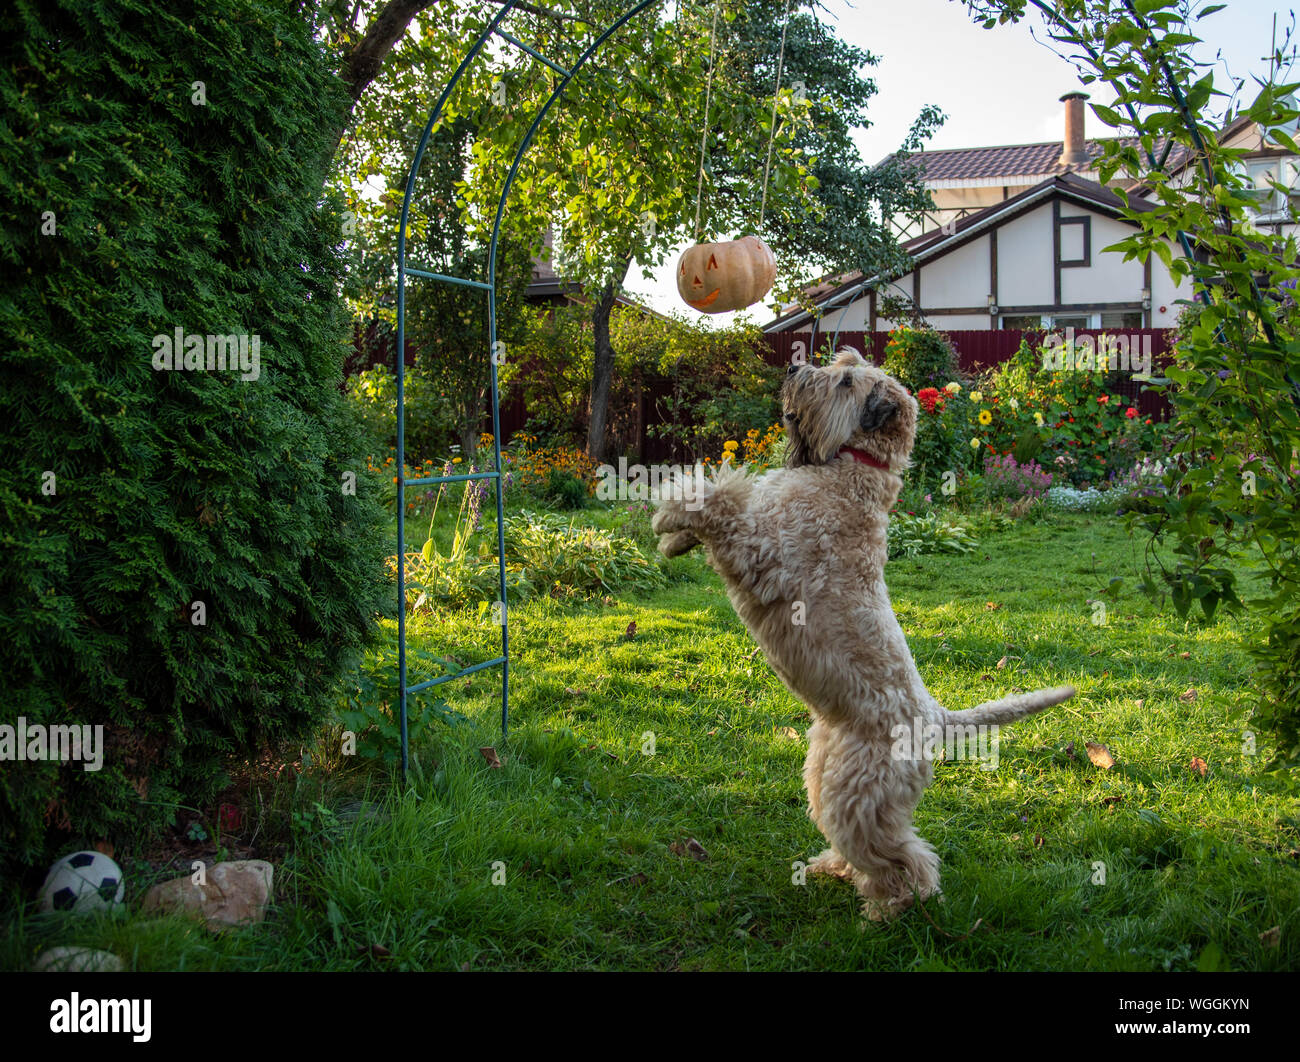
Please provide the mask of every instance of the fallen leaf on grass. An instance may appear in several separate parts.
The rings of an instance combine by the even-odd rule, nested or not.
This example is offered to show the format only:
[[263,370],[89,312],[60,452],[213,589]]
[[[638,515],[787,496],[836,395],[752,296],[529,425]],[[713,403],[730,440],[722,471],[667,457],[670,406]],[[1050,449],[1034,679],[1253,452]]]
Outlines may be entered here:
[[1203,779],[1207,774],[1208,766],[1205,760],[1199,757],[1193,757],[1189,764],[1189,769],[1194,772],[1199,774]]
[[1144,699],[1138,699],[1134,701],[1134,706],[1138,709],[1142,709],[1144,706]]
[[1113,806],[1119,804],[1123,799],[1123,795],[1114,795],[1103,798],[1102,802],[1103,806]]
[[985,673],[980,676],[981,681],[993,681],[993,675]]
[[795,741],[799,740],[799,732],[790,726],[785,726],[777,730],[777,734],[782,737]]
[[1190,652],[1185,652],[1179,653],[1179,658],[1185,660],[1190,659]]
[[1085,746],[1089,760],[1095,765],[1104,769],[1110,769],[1115,762],[1108,748],[1103,744],[1086,741]]
[[1034,840],[1034,847],[1039,848],[1043,847],[1045,843],[1045,838],[1040,834],[1036,834]]
[[680,842],[672,842],[669,847],[674,854],[681,856],[688,856],[697,861],[704,861],[709,859],[708,853],[696,839],[690,838],[684,844]]
[[1005,655],[999,659],[995,665],[997,669],[1004,669],[1006,666],[1009,658]]
[[627,640],[631,640],[635,638],[637,631],[637,625],[635,621],[630,621],[625,632],[625,637]]
[[107,840],[100,840],[95,842],[94,849],[112,860],[115,850],[113,844]]
[[582,697],[587,695],[584,690],[578,688],[566,687],[565,690],[566,694],[573,697]]
[[359,946],[356,951],[359,956],[368,954],[377,959],[385,960],[391,958],[391,951],[381,945],[372,944]]
[[1178,697],[1180,701],[1189,703],[1196,700],[1197,696],[1197,690],[1194,688],[1190,688]]
[[1002,608],[1002,604],[992,601],[985,602],[985,610],[998,610]]
[[502,763],[494,747],[482,747],[478,750],[487,762],[490,768],[502,768]]
[[1259,935],[1260,942],[1266,947],[1273,948],[1277,948],[1280,943],[1281,930],[1279,925],[1262,932]]
[[1075,750],[1075,746],[1072,740],[1067,745],[1064,750],[1071,759],[1076,759]]

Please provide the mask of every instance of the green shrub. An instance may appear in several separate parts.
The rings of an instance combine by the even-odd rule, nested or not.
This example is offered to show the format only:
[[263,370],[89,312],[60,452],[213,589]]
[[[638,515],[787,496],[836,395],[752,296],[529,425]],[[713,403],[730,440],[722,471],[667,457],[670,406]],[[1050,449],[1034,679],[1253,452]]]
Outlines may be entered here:
[[[322,720],[341,675],[357,661],[384,599],[382,513],[356,444],[360,429],[340,397],[343,328],[336,302],[338,213],[320,209],[322,166],[344,98],[307,20],[288,6],[267,0],[188,6],[180,16],[139,0],[66,3],[21,0],[0,12],[0,89],[7,147],[0,157],[0,252],[7,278],[0,292],[0,438],[7,457],[0,472],[0,633],[7,690],[5,722],[102,725],[107,747],[102,771],[48,763],[5,764],[0,771],[0,870],[35,864],[68,834],[85,841],[162,826],[177,803],[201,804],[217,792],[227,756],[254,754],[266,741],[301,737]],[[260,337],[256,380],[227,370],[155,371],[154,357],[178,327],[187,333]],[[206,103],[194,102],[197,81],[206,82]]]
[[933,512],[920,517],[906,513],[893,513],[890,518],[887,533],[888,554],[891,558],[931,553],[952,553],[959,554],[973,552],[978,543],[965,526],[959,523],[949,523]]
[[620,534],[590,526],[576,526],[558,515],[521,512],[517,517],[507,519],[506,538],[508,559],[520,564],[540,591],[585,594],[650,591],[667,584],[662,570],[630,539]]
[[[446,403],[429,377],[422,372],[408,369],[404,375],[405,405],[405,453],[408,462],[445,452],[456,439],[455,429]],[[356,409],[365,431],[367,453],[375,455],[387,454],[396,447],[396,414],[397,380],[395,372],[384,365],[377,365],[348,379],[346,387],[347,399]]]
[[[646,556],[633,537],[623,531],[578,525],[557,514],[540,514],[525,510],[506,516],[506,552],[507,592],[512,602],[543,594],[562,597],[649,591],[666,585],[666,578],[658,563]],[[421,553],[408,556],[407,583],[408,604],[417,609],[446,605],[457,607],[476,605],[483,611],[499,598],[499,572],[493,534],[480,534],[477,548],[470,551],[468,524],[461,515],[448,553],[443,553],[430,538]]]
[[563,469],[551,468],[548,473],[542,492],[543,499],[560,509],[573,510],[585,508],[588,498],[587,487],[581,479],[572,473]]
[[901,327],[892,332],[886,346],[882,368],[905,386],[914,394],[927,387],[942,389],[951,381],[958,380],[959,372],[956,354],[946,337],[933,329]]

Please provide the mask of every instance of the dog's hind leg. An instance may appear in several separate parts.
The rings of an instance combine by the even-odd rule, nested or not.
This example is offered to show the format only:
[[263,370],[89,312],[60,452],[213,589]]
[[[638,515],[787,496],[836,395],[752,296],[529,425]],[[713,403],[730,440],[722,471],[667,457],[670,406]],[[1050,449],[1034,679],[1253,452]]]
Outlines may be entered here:
[[[826,834],[822,823],[821,801],[822,777],[828,745],[827,729],[824,723],[814,721],[808,732],[809,747],[803,770],[803,775],[808,798],[808,814],[812,821]],[[852,876],[853,868],[843,856],[832,847],[826,849],[810,861],[807,868],[809,873],[830,875],[847,879]]]
[[852,867],[852,880],[864,900],[864,914],[876,920],[895,916],[908,908],[915,899],[925,899],[939,892],[939,858],[930,845],[916,834],[911,815],[931,776],[930,763],[890,761],[888,751],[855,740],[831,749],[822,773],[820,826],[834,848]]

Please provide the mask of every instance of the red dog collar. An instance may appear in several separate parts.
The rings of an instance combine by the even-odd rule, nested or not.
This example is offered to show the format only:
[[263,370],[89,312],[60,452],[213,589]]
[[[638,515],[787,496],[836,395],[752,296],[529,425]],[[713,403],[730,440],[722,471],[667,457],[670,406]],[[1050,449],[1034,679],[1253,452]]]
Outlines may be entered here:
[[837,455],[846,453],[852,455],[855,461],[862,463],[881,470],[889,471],[889,465],[881,461],[859,449],[844,446],[839,450]]

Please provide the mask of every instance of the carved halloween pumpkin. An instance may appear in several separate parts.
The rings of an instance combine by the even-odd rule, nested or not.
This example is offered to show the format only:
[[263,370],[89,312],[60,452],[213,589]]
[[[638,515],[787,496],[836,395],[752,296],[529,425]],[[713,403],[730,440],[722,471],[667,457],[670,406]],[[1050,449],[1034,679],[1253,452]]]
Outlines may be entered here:
[[677,279],[678,292],[686,303],[701,312],[713,314],[743,309],[759,301],[772,287],[776,274],[776,263],[772,252],[760,238],[750,235],[734,241],[700,244],[686,250],[679,261]]

